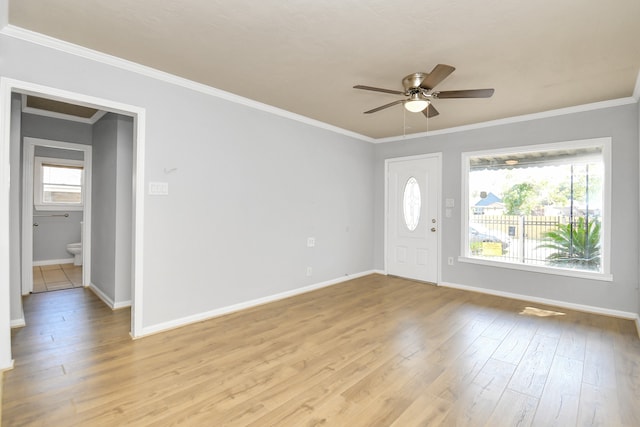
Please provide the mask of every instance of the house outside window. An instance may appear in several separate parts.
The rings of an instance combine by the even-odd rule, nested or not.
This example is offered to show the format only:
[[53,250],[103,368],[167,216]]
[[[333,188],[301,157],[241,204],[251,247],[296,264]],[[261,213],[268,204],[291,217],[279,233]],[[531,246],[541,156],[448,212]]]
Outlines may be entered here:
[[83,210],[83,198],[84,162],[80,160],[74,160],[40,157],[36,157],[34,168],[34,205],[36,210]]
[[610,139],[601,138],[593,140],[579,141],[476,152],[463,153],[464,187],[463,197],[464,203],[462,254],[467,261],[570,275],[600,275],[605,280],[609,280],[609,208],[610,204],[609,177]]

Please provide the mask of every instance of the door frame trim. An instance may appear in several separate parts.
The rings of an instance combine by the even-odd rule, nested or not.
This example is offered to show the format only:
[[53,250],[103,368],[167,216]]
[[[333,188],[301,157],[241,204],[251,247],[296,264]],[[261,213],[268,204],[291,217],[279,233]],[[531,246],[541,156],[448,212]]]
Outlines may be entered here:
[[11,310],[10,261],[9,216],[10,208],[9,203],[10,183],[11,105],[12,93],[18,93],[45,97],[60,101],[78,104],[132,117],[134,126],[133,135],[133,189],[132,212],[133,236],[131,328],[131,335],[134,339],[143,335],[143,301],[144,195],[146,123],[146,109],[144,108],[115,101],[5,77],[0,77],[0,258],[0,370],[9,369],[13,366],[11,351]]
[[391,163],[415,160],[430,159],[436,159],[438,163],[438,182],[436,186],[437,190],[436,198],[437,202],[436,212],[437,216],[436,220],[438,225],[437,244],[437,259],[436,285],[441,283],[442,258],[441,254],[442,250],[442,224],[441,220],[442,216],[441,208],[442,209],[441,197],[442,193],[442,152],[438,152],[420,155],[389,158],[385,159],[384,174],[384,249],[384,273],[388,275],[388,225],[389,203],[388,199],[389,189],[389,168]]
[[92,184],[91,180],[92,162],[92,147],[88,145],[29,137],[23,137],[23,153],[22,166],[23,170],[22,183],[22,219],[21,242],[22,251],[21,256],[21,287],[22,295],[26,295],[33,291],[33,220],[34,208],[33,204],[35,147],[40,146],[83,152],[84,160],[83,205],[83,251],[82,255],[83,263],[83,270],[82,285],[87,286],[90,280],[91,254],[91,194]]

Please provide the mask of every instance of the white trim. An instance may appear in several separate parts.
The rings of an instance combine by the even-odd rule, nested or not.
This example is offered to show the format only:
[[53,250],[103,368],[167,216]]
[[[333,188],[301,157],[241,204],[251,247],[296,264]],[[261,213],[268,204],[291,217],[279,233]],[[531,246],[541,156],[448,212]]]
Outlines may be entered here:
[[130,308],[132,305],[132,300],[127,300],[123,301],[115,302],[112,308],[112,310],[117,310],[125,308]]
[[91,281],[87,287],[101,300],[110,308],[113,309],[114,305],[115,304],[113,300],[100,289],[92,282]]
[[26,41],[77,56],[122,69],[202,93],[276,115],[367,142],[374,142],[373,138],[294,113],[256,101],[200,83],[149,67],[97,51],[50,37],[42,34],[11,25],[8,25],[0,31],[4,35]]
[[[612,183],[611,174],[612,164],[611,159],[612,137],[597,138],[558,142],[523,146],[481,150],[461,153],[461,184],[461,207],[462,211],[461,220],[461,226],[460,253],[465,255],[459,257],[458,261],[463,262],[488,265],[501,268],[507,268],[551,274],[584,278],[605,281],[613,281],[613,276],[610,269],[611,255],[611,205]],[[538,266],[534,266],[511,262],[486,260],[468,256],[469,240],[468,226],[470,222],[469,189],[470,158],[487,154],[529,153],[559,149],[596,147],[602,146],[602,158],[604,165],[604,182],[603,219],[601,231],[602,235],[602,273],[596,273],[566,269]]]
[[535,113],[510,117],[460,126],[408,135],[374,139],[373,143],[399,142],[414,139],[473,130],[535,120],[560,116],[577,113],[621,106],[637,103],[638,99],[635,97],[622,98],[575,106],[551,110]]
[[10,150],[11,140],[10,136],[11,120],[11,95],[10,88],[5,80],[0,78],[0,141],[3,141],[0,145],[0,371],[12,368],[13,364],[11,352],[11,334],[10,329],[11,319],[10,313],[11,307],[10,300],[11,296],[10,287],[10,249],[9,228],[10,220],[9,216],[10,196]]
[[83,271],[82,284],[90,282],[91,272],[91,201],[92,185],[91,181],[92,161],[92,147],[88,145],[29,137],[23,137],[23,157],[22,161],[23,171],[22,181],[23,185],[22,196],[22,227],[21,242],[28,242],[28,244],[22,244],[22,282],[21,286],[22,294],[26,295],[33,291],[33,276],[32,271],[33,261],[33,236],[34,192],[34,178],[35,146],[42,146],[83,152],[84,177],[83,182],[84,199],[83,218],[83,249],[82,253]]
[[11,328],[17,328],[26,326],[26,323],[24,317],[22,317],[20,318],[11,320],[10,325]]
[[134,338],[139,338],[177,328],[190,324],[210,319],[231,313],[250,308],[298,295],[316,290],[345,282],[357,278],[377,273],[378,272],[373,270],[347,275],[335,279],[303,287],[256,299],[196,314],[149,326],[143,328],[142,334]]
[[32,107],[27,107],[27,95],[23,93],[22,98],[22,112],[24,113],[59,119],[77,122],[87,124],[94,124],[104,116],[107,112],[103,110],[97,110],[95,114],[91,118],[86,118],[52,111],[44,110]]
[[4,372],[5,371],[12,370],[14,367],[14,361],[13,358],[7,366],[1,366],[0,364],[0,373]]
[[490,295],[518,300],[527,302],[544,304],[578,311],[603,315],[632,320],[637,319],[637,314],[630,312],[587,305],[572,303],[564,301],[550,299],[495,290],[446,282],[443,282],[438,285],[445,287],[474,292]]
[[112,310],[116,310],[124,308],[131,307],[132,303],[131,300],[115,302],[92,282],[87,287]]
[[51,265],[66,264],[73,263],[75,259],[73,258],[68,258],[66,259],[57,259],[47,260],[33,261],[32,265],[35,267],[36,266],[46,266]]

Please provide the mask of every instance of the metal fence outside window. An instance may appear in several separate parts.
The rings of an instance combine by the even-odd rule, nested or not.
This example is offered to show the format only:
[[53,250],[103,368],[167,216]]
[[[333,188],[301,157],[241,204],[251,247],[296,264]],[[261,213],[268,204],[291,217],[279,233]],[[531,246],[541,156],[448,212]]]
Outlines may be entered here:
[[548,256],[554,253],[554,249],[538,247],[545,243],[544,238],[545,233],[557,229],[559,225],[568,224],[572,219],[575,225],[579,217],[557,216],[527,216],[505,215],[494,216],[484,215],[470,215],[470,250],[472,255],[486,258],[533,265],[546,265]]

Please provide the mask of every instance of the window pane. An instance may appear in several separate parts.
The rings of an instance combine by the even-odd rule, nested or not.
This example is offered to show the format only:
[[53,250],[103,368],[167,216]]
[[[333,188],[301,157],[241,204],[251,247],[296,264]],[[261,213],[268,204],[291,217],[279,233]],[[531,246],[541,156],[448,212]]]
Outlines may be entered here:
[[43,165],[43,183],[48,184],[59,184],[80,186],[82,178],[82,168],[47,165]]
[[80,167],[58,165],[42,164],[42,202],[53,204],[82,204],[82,175],[83,169]]
[[518,263],[602,272],[601,233],[603,206],[604,163],[602,157],[602,146],[576,149],[548,150],[537,152],[504,154],[496,155],[485,154],[469,158],[469,193],[468,256]]
[[82,203],[81,187],[71,186],[44,184],[43,187],[43,198],[45,203],[70,203],[77,204]]
[[410,177],[405,186],[403,200],[403,209],[405,224],[410,231],[414,231],[419,223],[421,207],[421,200],[420,187],[416,178]]

